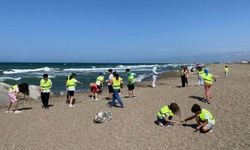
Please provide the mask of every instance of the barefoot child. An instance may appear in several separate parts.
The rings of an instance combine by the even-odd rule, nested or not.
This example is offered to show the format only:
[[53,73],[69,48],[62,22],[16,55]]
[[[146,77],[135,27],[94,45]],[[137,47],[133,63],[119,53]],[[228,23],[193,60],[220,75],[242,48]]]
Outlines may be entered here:
[[198,104],[194,104],[191,109],[192,112],[196,114],[195,115],[190,117],[186,119],[185,118],[185,122],[186,122],[195,118],[197,123],[197,126],[195,131],[201,130],[200,131],[203,133],[205,133],[209,131],[212,131],[213,126],[215,125],[215,120],[211,113],[207,110],[205,109],[201,109],[201,108]]
[[127,73],[128,77],[128,86],[127,84],[128,90],[128,96],[126,97],[131,98],[129,97],[135,98],[136,97],[135,94],[135,87],[136,77],[135,79],[136,74],[131,72],[130,73],[130,69],[126,69],[125,72]]
[[12,103],[15,103],[16,104],[15,107],[14,113],[20,113],[22,112],[18,110],[18,101],[17,96],[21,93],[26,94],[24,95],[29,95],[29,90],[28,85],[27,83],[23,83],[21,84],[15,85],[10,88],[8,92],[8,95],[10,103],[8,108],[6,112],[7,113],[13,112],[11,111],[10,110]]
[[83,83],[78,81],[78,80],[75,79],[75,75],[73,73],[69,78],[66,83],[67,91],[68,89],[69,99],[68,97],[69,103],[69,107],[74,107],[73,105],[74,95],[76,87],[76,83],[83,84]]
[[157,121],[158,125],[163,126],[174,125],[174,122],[172,120],[175,115],[179,115],[180,117],[180,111],[179,106],[175,103],[171,103],[169,106],[165,105],[167,106],[163,106],[157,114]]
[[204,71],[204,74],[203,72],[202,76],[204,83],[205,97],[205,101],[209,104],[210,104],[212,97],[211,91],[210,90],[214,80],[216,83],[216,80],[214,76],[210,73],[209,74],[209,70],[207,67]]
[[91,90],[91,98],[96,100],[100,100],[98,98],[98,93],[100,90],[97,85],[98,84],[92,83],[90,83],[89,86]]

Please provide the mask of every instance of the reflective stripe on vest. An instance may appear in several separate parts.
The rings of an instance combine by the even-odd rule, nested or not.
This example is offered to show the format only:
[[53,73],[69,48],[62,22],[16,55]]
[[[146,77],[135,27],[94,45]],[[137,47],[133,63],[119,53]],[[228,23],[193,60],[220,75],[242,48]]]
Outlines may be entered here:
[[41,89],[42,90],[50,90],[50,89],[52,85],[51,81],[49,78],[46,82],[43,78],[40,83]]
[[164,108],[163,106],[157,114],[158,119],[159,118],[168,116],[169,117],[173,117],[174,115],[171,110],[170,110],[168,106],[164,106]]
[[96,84],[100,86],[101,84],[104,80],[104,76],[98,76],[96,82]]
[[206,116],[208,114],[210,119],[213,121],[214,121],[215,124],[215,120],[211,113],[207,110],[206,109],[202,109],[202,111],[200,115],[199,116],[202,122],[203,120],[203,123],[206,119],[207,121]]

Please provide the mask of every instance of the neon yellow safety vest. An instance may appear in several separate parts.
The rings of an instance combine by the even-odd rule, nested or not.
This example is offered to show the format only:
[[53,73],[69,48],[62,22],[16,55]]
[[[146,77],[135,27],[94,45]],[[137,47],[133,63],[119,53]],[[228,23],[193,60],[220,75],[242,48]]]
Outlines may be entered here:
[[117,90],[119,90],[121,87],[122,78],[119,77],[118,81],[114,76],[113,81],[113,88]]
[[214,83],[213,82],[213,75],[209,73],[208,74],[207,76],[204,72],[204,74],[202,74],[202,77],[205,83],[210,84]]
[[197,73],[198,75],[202,75],[204,72],[203,68],[200,72],[198,69]]
[[52,86],[52,83],[50,79],[49,78],[46,82],[43,78],[40,82],[41,91],[42,90],[50,90]]
[[19,85],[16,85],[12,86],[11,89],[10,87],[8,92],[12,92],[19,87],[17,86]]
[[96,82],[96,84],[100,86],[103,82],[104,80],[104,76],[98,76]]
[[226,73],[227,72],[229,71],[229,68],[226,68],[224,69]]
[[206,116],[209,115],[209,117],[215,124],[215,120],[211,113],[207,110],[206,109],[202,109],[202,111],[200,115],[199,116],[202,122],[206,121],[206,119],[207,121]]
[[71,80],[67,80],[66,86],[69,88],[75,88],[76,85],[73,77]]
[[164,106],[164,108],[163,106],[157,114],[158,119],[159,118],[164,117],[164,118],[168,116],[169,117],[173,117],[174,115],[174,113],[170,110],[168,106]]
[[135,78],[133,75],[129,75],[131,76],[128,76],[128,81],[130,85],[133,84],[135,84],[136,79]]

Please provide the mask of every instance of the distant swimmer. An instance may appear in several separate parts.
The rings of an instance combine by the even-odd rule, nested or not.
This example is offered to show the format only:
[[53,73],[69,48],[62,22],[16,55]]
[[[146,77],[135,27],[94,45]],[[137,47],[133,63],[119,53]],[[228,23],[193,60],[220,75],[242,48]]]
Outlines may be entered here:
[[175,115],[179,115],[180,117],[180,110],[179,106],[175,103],[171,103],[170,105],[166,105],[161,108],[157,114],[157,124],[161,126],[174,126],[174,123],[173,118]]
[[44,74],[43,77],[43,79],[41,79],[40,83],[41,99],[43,104],[42,108],[49,109],[49,103],[50,91],[52,87],[52,81],[48,78],[48,74]]
[[[16,113],[20,113],[22,112],[18,110],[18,101],[17,96],[18,96],[22,93],[26,95],[29,95],[29,85],[27,83],[23,83],[21,84],[15,85],[10,88],[9,88],[8,92],[8,96],[9,100],[10,103],[6,112],[6,113],[10,113],[12,112]],[[14,111],[10,111],[11,105],[14,104],[15,104],[15,108]]]
[[210,104],[212,97],[212,95],[210,89],[214,81],[216,82],[216,78],[210,73],[209,74],[209,70],[210,69],[206,68],[205,67],[204,72],[202,75],[202,78],[204,82],[205,96],[205,101],[209,104]]
[[226,67],[225,65],[224,70],[225,77],[229,77],[228,76],[229,69],[227,65]]
[[[196,131],[202,131],[200,132],[205,133],[211,131],[212,133],[212,129],[215,125],[215,120],[212,114],[206,109],[202,109],[198,104],[194,104],[191,109],[191,110],[195,115],[192,116],[186,119],[185,118],[185,122],[189,121],[190,120],[196,119],[197,124],[195,132]],[[184,125],[185,127],[185,124]]]
[[83,83],[78,81],[78,80],[75,79],[75,74],[72,74],[68,79],[66,83],[66,85],[68,92],[69,96],[68,99],[69,103],[69,107],[74,107],[73,105],[74,95],[76,88],[76,83],[83,84]]
[[128,89],[128,96],[126,97],[131,98],[129,97],[134,98],[136,97],[135,94],[135,85],[136,77],[135,79],[136,75],[136,74],[132,72],[130,72],[130,69],[126,69],[125,72],[127,73],[128,79],[127,77],[128,83],[127,85]]
[[155,71],[157,71],[157,66],[154,66],[152,70],[152,75],[153,73],[152,78],[152,86],[153,88],[156,87],[156,81],[159,73]]

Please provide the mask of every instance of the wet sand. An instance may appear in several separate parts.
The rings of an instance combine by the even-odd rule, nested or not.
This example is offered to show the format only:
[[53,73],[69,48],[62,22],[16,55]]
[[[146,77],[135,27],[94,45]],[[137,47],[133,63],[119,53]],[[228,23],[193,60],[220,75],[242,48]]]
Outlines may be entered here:
[[[204,96],[203,87],[197,85],[197,76],[191,73],[189,86],[182,88],[180,78],[175,75],[161,75],[156,88],[149,87],[150,82],[140,83],[136,90],[137,98],[129,99],[123,98],[125,109],[106,107],[107,100],[103,99],[99,101],[95,101],[89,98],[87,94],[80,93],[76,94],[77,103],[74,108],[69,108],[65,101],[65,97],[52,97],[50,103],[55,105],[48,110],[41,109],[41,102],[22,101],[19,108],[23,109],[21,114],[5,114],[6,107],[0,109],[0,150],[18,149],[33,150],[42,150],[49,149],[53,150],[84,149],[88,150],[92,149],[97,150],[142,150],[191,149],[241,149],[250,149],[250,127],[249,123],[250,115],[249,111],[250,103],[250,65],[228,64],[230,70],[228,78],[224,78],[224,65],[209,65],[211,73],[216,76],[218,81],[212,86],[213,100],[209,106],[199,100]],[[174,119],[181,120],[191,115],[191,106],[196,103],[209,110],[214,116],[216,120],[216,125],[212,133],[203,134],[198,132],[195,132],[191,125],[186,127],[179,125],[172,127],[160,127],[155,125],[156,113],[163,105],[169,104],[174,101],[180,106],[182,116]],[[94,124],[93,121],[95,114],[104,110],[110,110],[113,114],[113,121],[103,124]],[[105,90],[101,97],[104,98],[108,95]],[[125,87],[123,94],[128,91]],[[190,124],[196,123],[191,120]]]

